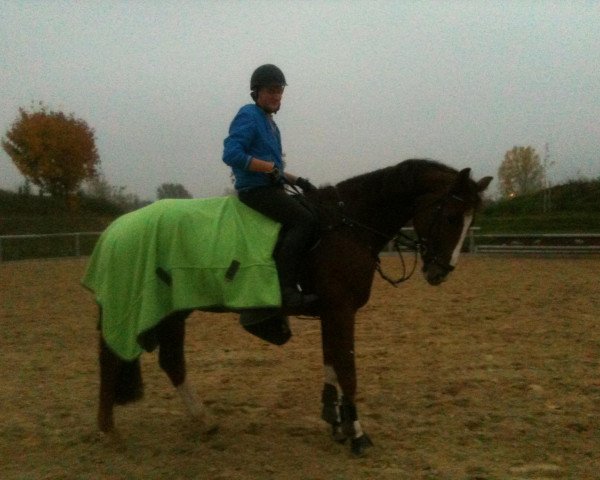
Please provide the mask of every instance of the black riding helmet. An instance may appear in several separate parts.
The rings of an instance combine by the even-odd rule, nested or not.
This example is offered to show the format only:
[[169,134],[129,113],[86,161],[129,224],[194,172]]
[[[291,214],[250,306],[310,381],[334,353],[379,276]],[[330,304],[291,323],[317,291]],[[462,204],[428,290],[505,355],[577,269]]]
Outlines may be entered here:
[[264,64],[266,65],[259,66],[253,73],[250,80],[251,96],[256,100],[255,95],[256,97],[257,92],[260,87],[279,86],[285,87],[287,85],[285,77],[282,71],[276,66],[272,64]]

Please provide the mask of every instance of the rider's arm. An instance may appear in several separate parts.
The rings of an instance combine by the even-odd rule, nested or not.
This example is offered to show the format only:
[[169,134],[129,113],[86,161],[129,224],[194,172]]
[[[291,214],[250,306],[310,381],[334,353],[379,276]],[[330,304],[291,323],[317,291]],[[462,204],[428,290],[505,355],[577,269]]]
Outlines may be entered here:
[[[231,167],[236,168],[241,170],[252,169],[252,163],[256,168],[260,168],[261,164],[253,161],[253,157],[247,153],[255,135],[256,131],[256,124],[252,112],[243,107],[238,113],[231,123],[228,137],[224,140],[223,161]],[[263,170],[253,170],[257,172]]]
[[247,168],[248,170],[256,172],[269,172],[273,170],[274,166],[274,162],[265,161],[257,158],[256,157],[252,157],[249,162]]

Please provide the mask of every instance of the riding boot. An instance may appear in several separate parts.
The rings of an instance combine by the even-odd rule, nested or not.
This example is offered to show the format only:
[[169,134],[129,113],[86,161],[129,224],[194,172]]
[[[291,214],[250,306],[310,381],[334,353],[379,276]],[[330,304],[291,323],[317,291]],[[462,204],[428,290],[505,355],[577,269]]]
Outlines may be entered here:
[[276,261],[280,277],[280,281],[282,301],[282,306],[286,309],[294,311],[309,311],[314,310],[318,302],[318,296],[313,294],[305,294],[299,290],[297,283],[297,267],[300,262],[294,261],[287,261]]
[[305,294],[299,291],[297,287],[287,286],[282,286],[281,292],[282,296],[282,305],[285,309],[289,309],[291,311],[296,311],[304,313],[312,312],[318,305],[319,297],[314,294]]
[[300,291],[298,287],[299,272],[302,252],[296,248],[295,232],[292,229],[285,234],[275,258],[279,273],[282,299],[282,306],[286,309],[305,312],[312,311],[316,308],[318,301],[318,296],[313,294],[305,294]]
[[301,258],[314,240],[318,224],[312,212],[301,204],[298,200],[287,194],[282,187],[272,186],[252,189],[239,192],[239,197],[242,202],[272,219],[282,224],[282,229],[280,243],[274,255],[280,280],[283,308],[289,312],[294,311],[305,313],[316,311],[317,296],[313,295],[306,295],[299,291],[298,286]]

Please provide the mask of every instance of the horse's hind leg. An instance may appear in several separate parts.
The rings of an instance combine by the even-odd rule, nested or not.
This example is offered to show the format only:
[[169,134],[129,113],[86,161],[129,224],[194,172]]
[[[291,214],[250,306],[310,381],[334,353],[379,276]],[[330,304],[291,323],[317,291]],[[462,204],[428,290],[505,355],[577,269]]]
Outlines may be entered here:
[[185,320],[190,313],[189,310],[175,313],[161,321],[157,328],[157,336],[159,344],[159,365],[163,369],[178,392],[189,414],[200,422],[206,430],[210,431],[216,428],[215,424],[210,418],[196,392],[186,377],[186,368],[184,352]]
[[132,361],[124,361],[111,351],[100,334],[99,354],[100,372],[100,390],[98,416],[98,425],[100,430],[106,433],[114,432],[114,421],[113,410],[115,404],[121,405],[139,400],[143,395],[143,388],[139,358]]
[[120,365],[120,359],[110,351],[101,335],[100,336],[99,354],[100,372],[100,389],[98,415],[98,426],[101,431],[107,433],[112,432],[114,428],[113,408],[115,403],[117,378]]
[[102,308],[99,308],[99,315],[98,330],[100,331],[98,356],[99,360],[100,380],[98,413],[97,420],[99,429],[105,433],[114,433],[114,419],[113,410],[115,404],[124,404],[135,401],[141,398],[143,394],[143,390],[139,358],[132,361],[125,361],[118,357],[107,345],[102,335]]

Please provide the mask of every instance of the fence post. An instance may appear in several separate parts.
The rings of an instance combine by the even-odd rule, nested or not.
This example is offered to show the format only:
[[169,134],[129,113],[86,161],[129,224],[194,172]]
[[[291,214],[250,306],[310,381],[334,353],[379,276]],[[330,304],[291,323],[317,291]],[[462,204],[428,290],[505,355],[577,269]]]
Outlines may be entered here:
[[75,256],[78,257],[80,256],[80,233],[75,233]]

